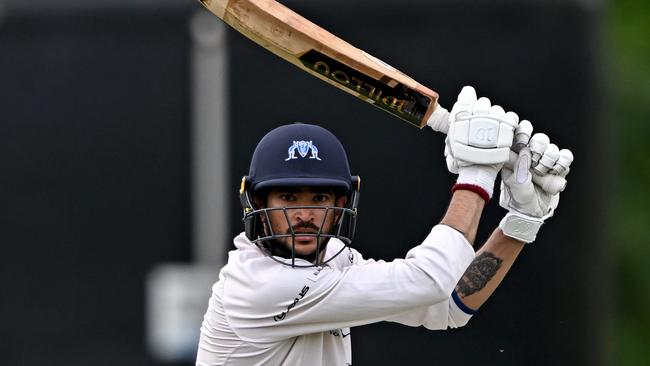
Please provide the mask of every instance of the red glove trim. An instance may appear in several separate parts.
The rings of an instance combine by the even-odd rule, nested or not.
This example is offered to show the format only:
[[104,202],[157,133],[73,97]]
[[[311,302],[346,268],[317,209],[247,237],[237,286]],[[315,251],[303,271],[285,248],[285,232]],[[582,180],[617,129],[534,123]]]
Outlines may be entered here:
[[490,197],[487,191],[483,188],[477,185],[464,183],[457,183],[451,188],[452,193],[458,190],[466,190],[471,191],[477,194],[483,198],[486,203],[490,201]]

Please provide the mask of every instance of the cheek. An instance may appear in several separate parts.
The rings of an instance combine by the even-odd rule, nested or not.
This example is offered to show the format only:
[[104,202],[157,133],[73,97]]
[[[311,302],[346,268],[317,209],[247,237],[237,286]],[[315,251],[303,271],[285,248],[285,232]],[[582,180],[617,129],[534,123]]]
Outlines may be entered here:
[[326,217],[324,212],[320,215],[319,220],[319,224],[322,223],[325,228],[331,228],[335,222],[337,213],[333,211],[329,210],[331,211],[328,211]]
[[269,213],[269,218],[271,221],[271,225],[276,232],[279,229],[284,229],[288,227],[287,220],[283,212],[281,211],[276,211]]

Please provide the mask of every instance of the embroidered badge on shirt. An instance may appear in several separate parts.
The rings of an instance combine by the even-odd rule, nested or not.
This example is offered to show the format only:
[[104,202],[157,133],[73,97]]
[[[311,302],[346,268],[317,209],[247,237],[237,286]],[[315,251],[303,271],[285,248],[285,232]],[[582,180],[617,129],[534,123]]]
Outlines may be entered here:
[[307,155],[311,150],[311,155],[309,159],[323,160],[318,157],[318,148],[314,145],[312,141],[293,141],[293,144],[289,147],[288,151],[289,157],[284,161],[288,161],[294,159],[298,159],[298,156],[296,156],[296,152],[303,158],[307,157]]

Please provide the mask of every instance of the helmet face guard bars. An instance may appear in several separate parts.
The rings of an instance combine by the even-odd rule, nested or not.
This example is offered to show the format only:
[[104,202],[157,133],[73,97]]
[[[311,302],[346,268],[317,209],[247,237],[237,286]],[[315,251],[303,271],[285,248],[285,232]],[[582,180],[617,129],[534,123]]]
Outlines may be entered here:
[[[260,248],[269,253],[271,258],[281,263],[295,267],[307,267],[320,266],[328,263],[344,250],[352,242],[357,215],[357,210],[345,207],[319,206],[295,206],[289,207],[255,209],[245,214],[243,220],[245,224],[247,237]],[[324,214],[317,232],[297,232],[289,217],[291,211],[300,209],[317,210],[323,210]],[[307,259],[296,254],[296,236],[307,237],[314,237],[316,241],[316,247],[311,264],[307,265],[296,264],[296,258]],[[323,258],[323,253],[330,238],[340,239],[346,245],[329,258]],[[271,214],[274,212],[282,212],[280,220],[285,220],[288,227],[287,233],[273,232]],[[324,232],[326,221],[333,216],[337,217],[330,231]],[[290,263],[275,258],[273,251],[284,252],[281,256],[290,259]],[[279,239],[289,238],[288,242],[280,243]],[[277,214],[275,220],[278,220]]]
[[[295,267],[311,267],[324,265],[333,259],[339,254],[352,242],[355,232],[358,209],[360,178],[354,177],[355,188],[348,195],[348,202],[346,207],[322,206],[301,206],[274,208],[255,208],[247,182],[247,177],[243,177],[240,194],[240,200],[244,210],[243,220],[245,225],[245,233],[248,239],[264,251],[269,254],[271,258],[281,263]],[[290,211],[300,209],[325,210],[324,215],[320,223],[318,233],[297,233],[289,217]],[[296,258],[302,258],[296,255],[296,236],[316,237],[317,246],[314,261],[309,265],[302,265],[296,264]],[[272,223],[270,212],[281,211],[289,229],[288,232],[282,233],[273,232]],[[331,237],[341,240],[345,245],[342,249],[329,258],[322,258],[322,252],[326,247],[327,242]],[[325,223],[332,214],[337,218],[329,232],[323,232]],[[285,262],[274,257],[274,251],[285,251],[281,257],[288,258],[291,262]],[[282,238],[290,238],[289,246],[276,241]]]
[[[287,253],[287,259],[291,259],[290,263],[278,260],[272,256],[270,257],[284,264],[289,264],[293,267],[307,267],[320,266],[328,263],[345,249],[344,247],[329,258],[322,258],[324,248],[325,249],[330,238],[335,238],[341,240],[346,246],[351,243],[354,232],[352,225],[356,220],[357,212],[349,208],[342,207],[322,206],[296,206],[295,207],[265,208],[252,211],[244,216],[245,223],[249,220],[268,223],[262,227],[263,231],[258,233],[257,238],[249,239],[259,247],[267,250],[271,250],[270,245],[286,245],[290,253]],[[326,211],[320,223],[318,231],[314,233],[302,232],[296,232],[289,218],[289,212],[295,210],[321,210]],[[313,263],[308,265],[296,265],[296,258],[306,259],[301,256],[296,255],[296,236],[308,237],[312,237],[316,239],[316,249],[314,255]],[[272,219],[269,213],[280,211],[289,228],[287,233],[277,233],[273,231]],[[336,216],[336,221],[329,232],[324,232],[324,227],[328,218],[333,215]],[[289,238],[289,242],[284,244],[278,243],[278,239],[284,238]],[[281,250],[284,248],[277,248]]]

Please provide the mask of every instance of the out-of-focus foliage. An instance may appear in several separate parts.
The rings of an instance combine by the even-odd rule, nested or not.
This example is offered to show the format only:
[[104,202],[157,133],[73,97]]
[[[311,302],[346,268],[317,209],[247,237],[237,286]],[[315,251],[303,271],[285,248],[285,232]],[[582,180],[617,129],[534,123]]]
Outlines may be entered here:
[[608,25],[606,34],[609,45],[610,59],[607,76],[612,95],[611,122],[615,125],[608,129],[616,133],[614,168],[603,167],[603,174],[615,174],[614,198],[610,201],[615,203],[614,210],[609,216],[614,219],[613,245],[615,281],[614,285],[617,315],[613,334],[615,365],[650,365],[650,0],[613,0],[609,5]]

